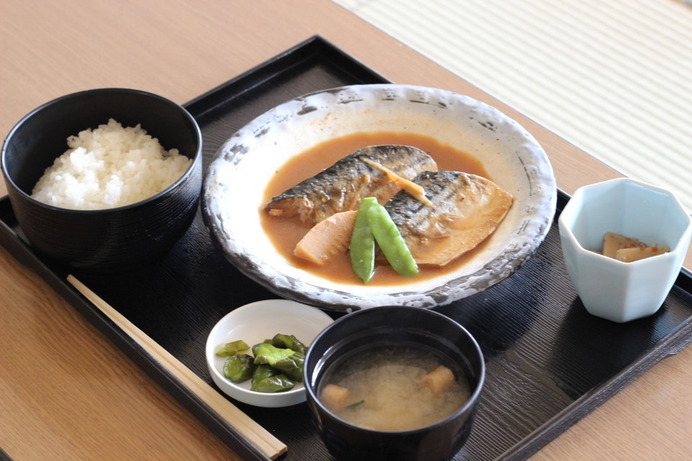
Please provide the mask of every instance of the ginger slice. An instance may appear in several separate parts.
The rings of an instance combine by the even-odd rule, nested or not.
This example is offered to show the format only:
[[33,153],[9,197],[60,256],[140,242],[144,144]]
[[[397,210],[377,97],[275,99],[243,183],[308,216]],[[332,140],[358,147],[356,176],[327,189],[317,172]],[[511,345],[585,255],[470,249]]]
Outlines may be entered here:
[[432,202],[426,197],[424,188],[421,186],[409,180],[398,175],[393,171],[386,167],[368,159],[362,159],[362,161],[386,174],[389,179],[396,184],[396,185],[427,206],[432,206]]

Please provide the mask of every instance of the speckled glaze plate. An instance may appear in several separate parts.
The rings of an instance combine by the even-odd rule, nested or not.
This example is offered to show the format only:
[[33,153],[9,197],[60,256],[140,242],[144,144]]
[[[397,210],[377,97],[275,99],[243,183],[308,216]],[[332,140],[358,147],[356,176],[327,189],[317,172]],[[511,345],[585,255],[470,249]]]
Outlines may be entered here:
[[[349,311],[383,305],[403,305],[427,308],[446,304],[482,291],[506,279],[531,257],[550,229],[555,211],[557,192],[552,168],[543,149],[525,129],[496,109],[466,96],[439,89],[394,84],[348,86],[306,95],[284,103],[262,114],[235,133],[222,145],[208,169],[204,184],[202,205],[203,217],[214,241],[232,264],[246,275],[280,296],[337,311]],[[453,272],[423,281],[403,284],[399,287],[342,284],[324,279],[294,266],[277,252],[262,228],[259,220],[267,183],[277,170],[290,159],[321,142],[354,133],[379,131],[407,132],[428,136],[463,151],[480,160],[493,181],[515,196],[515,201],[508,215],[479,252],[466,263]]]

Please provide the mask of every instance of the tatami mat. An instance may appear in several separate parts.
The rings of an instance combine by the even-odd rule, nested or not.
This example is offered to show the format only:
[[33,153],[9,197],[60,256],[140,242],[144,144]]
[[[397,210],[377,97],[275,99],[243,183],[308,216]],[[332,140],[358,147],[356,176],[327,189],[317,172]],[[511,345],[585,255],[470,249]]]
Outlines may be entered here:
[[565,138],[624,174],[654,184],[668,187],[678,195],[688,209],[692,211],[692,7],[686,0],[429,0],[334,0],[338,3],[407,45],[439,63]]

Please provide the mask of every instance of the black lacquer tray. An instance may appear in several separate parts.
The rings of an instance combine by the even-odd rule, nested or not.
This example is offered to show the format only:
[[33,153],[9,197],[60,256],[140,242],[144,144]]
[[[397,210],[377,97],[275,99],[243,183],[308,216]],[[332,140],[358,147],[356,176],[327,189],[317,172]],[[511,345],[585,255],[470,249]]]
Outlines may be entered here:
[[[689,271],[683,270],[663,306],[655,316],[624,324],[617,324],[588,315],[575,293],[564,269],[556,224],[536,253],[517,273],[490,290],[437,309],[463,324],[478,339],[487,361],[487,380],[476,423],[467,445],[455,456],[455,460],[525,459],[662,359],[689,345],[692,335],[692,283]],[[205,365],[204,344],[213,325],[229,311],[249,302],[277,297],[243,276],[215,249],[199,213],[191,228],[161,262],[123,274],[105,276],[76,272],[75,276],[206,382],[213,385]],[[387,82],[387,80],[317,36],[186,104],[204,132],[204,159],[207,164],[223,142],[247,122],[272,107],[302,94],[349,84]],[[0,199],[0,243],[21,262],[33,269],[143,368],[245,459],[267,459],[178,382],[175,376],[142,351],[133,340],[105,317],[66,281],[67,269],[40,257],[24,241],[7,198]],[[311,422],[306,404],[280,409],[262,409],[235,402],[237,406],[288,446],[284,460],[313,460],[330,459]],[[557,215],[569,198],[560,192]]]

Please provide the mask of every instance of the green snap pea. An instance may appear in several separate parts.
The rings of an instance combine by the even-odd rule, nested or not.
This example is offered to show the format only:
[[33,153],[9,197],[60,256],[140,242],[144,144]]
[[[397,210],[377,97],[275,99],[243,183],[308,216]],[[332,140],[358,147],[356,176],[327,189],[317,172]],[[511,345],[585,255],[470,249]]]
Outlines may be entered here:
[[368,223],[373,236],[376,242],[395,271],[399,274],[405,276],[413,276],[418,274],[418,267],[396,225],[392,220],[387,211],[382,205],[376,203],[368,208],[367,213]]
[[375,197],[367,197],[362,199],[355,222],[350,243],[349,249],[352,268],[355,273],[364,283],[368,283],[374,274],[375,260],[375,240],[371,231],[368,219],[368,209],[374,205],[379,205]]

